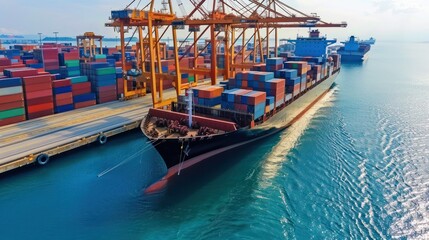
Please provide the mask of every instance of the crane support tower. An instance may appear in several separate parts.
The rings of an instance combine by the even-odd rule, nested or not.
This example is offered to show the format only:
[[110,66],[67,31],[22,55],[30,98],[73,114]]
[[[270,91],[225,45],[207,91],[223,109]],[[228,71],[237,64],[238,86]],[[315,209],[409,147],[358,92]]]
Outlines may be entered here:
[[[112,11],[110,21],[106,26],[116,28],[120,33],[123,70],[127,68],[124,55],[125,49],[125,31],[134,28],[134,33],[138,33],[139,42],[138,65],[146,82],[149,83],[154,107],[168,106],[174,99],[163,99],[163,81],[168,79],[174,82],[177,96],[183,94],[185,90],[197,84],[197,76],[209,76],[212,85],[216,84],[219,75],[226,79],[234,77],[236,70],[249,69],[259,62],[264,62],[264,57],[271,54],[270,48],[274,48],[273,54],[277,57],[278,31],[285,28],[299,28],[346,27],[348,23],[330,23],[323,21],[314,13],[306,14],[278,0],[259,1],[255,0],[198,0],[176,1],[178,9],[174,9],[172,0],[159,1],[151,0],[142,3],[143,8],[130,6],[136,1],[131,2],[125,9]],[[169,46],[173,52],[174,74],[162,71],[160,52],[160,46],[162,38],[172,37],[173,46]],[[188,31],[185,41],[192,37],[192,44],[183,51],[179,52],[184,41],[178,41],[178,31],[183,31],[185,36],[187,27]],[[210,56],[210,67],[204,66],[197,66],[197,58],[208,52]],[[193,75],[195,79],[193,83],[182,81],[182,73]],[[182,66],[185,55],[193,58],[192,67]],[[183,16],[177,16],[176,12],[181,12]],[[269,46],[273,38],[274,47]],[[198,43],[206,39],[203,45]]]

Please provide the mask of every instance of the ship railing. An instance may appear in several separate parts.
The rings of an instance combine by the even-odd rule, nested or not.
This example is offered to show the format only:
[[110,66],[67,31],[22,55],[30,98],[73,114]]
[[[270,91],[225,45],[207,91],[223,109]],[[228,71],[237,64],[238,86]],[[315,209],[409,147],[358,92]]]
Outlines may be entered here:
[[[253,114],[240,112],[236,111],[216,108],[200,105],[193,105],[193,111],[195,114],[222,119],[226,119],[230,121],[235,122],[238,126],[238,128],[249,126],[253,120]],[[177,102],[172,102],[172,111],[187,113],[187,103]]]

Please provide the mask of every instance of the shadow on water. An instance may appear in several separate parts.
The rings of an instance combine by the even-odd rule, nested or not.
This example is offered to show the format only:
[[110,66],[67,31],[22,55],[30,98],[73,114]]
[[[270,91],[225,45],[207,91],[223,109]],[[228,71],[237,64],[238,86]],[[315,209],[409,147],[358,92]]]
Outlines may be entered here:
[[[224,152],[212,157],[208,158],[201,162],[181,171],[181,174],[170,179],[166,188],[162,191],[158,193],[148,194],[144,196],[145,205],[150,205],[153,207],[161,209],[168,208],[172,208],[177,204],[183,202],[192,197],[194,193],[201,191],[210,194],[210,190],[205,188],[211,187],[211,183],[215,183],[217,189],[216,194],[220,196],[230,191],[234,184],[245,179],[252,181],[246,181],[246,188],[250,191],[257,186],[257,177],[248,178],[247,176],[251,171],[253,176],[256,171],[261,171],[260,167],[263,157],[269,150],[273,143],[279,140],[279,133],[264,139]],[[242,193],[244,202],[247,198],[243,196],[250,196],[246,193]],[[238,167],[241,171],[236,171]]]

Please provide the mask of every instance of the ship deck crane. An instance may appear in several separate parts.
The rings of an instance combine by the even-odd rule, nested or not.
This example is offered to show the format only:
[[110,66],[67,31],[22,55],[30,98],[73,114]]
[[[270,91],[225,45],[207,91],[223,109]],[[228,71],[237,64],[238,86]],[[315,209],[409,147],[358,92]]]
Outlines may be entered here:
[[[173,99],[163,99],[162,80],[169,79],[174,81],[177,95],[181,94],[183,90],[193,86],[189,83],[182,84],[181,72],[197,75],[209,75],[211,79],[211,84],[216,84],[218,75],[222,74],[224,79],[234,76],[236,69],[249,68],[256,64],[256,56],[264,62],[264,55],[269,55],[270,51],[269,40],[271,36],[275,34],[275,55],[277,55],[278,29],[283,28],[308,27],[346,27],[346,23],[333,24],[322,21],[316,14],[305,14],[287,5],[279,0],[267,0],[263,1],[249,0],[189,0],[186,5],[192,9],[189,14],[185,15],[185,8],[182,1],[178,1],[180,10],[184,16],[180,17],[176,16],[172,0],[164,0],[160,3],[154,0],[150,0],[144,9],[132,9],[128,8],[118,11],[112,11],[112,21],[105,25],[119,29],[121,37],[121,51],[124,55],[124,49],[125,28],[136,28],[139,34],[140,51],[139,56],[140,61],[139,66],[146,81],[151,83],[152,98],[154,107],[168,106]],[[194,68],[186,68],[180,67],[180,59],[178,49],[177,31],[185,28],[186,25],[193,34],[193,42],[186,53],[192,48],[194,49]],[[175,68],[175,75],[163,72],[161,66],[161,59],[159,55],[159,47],[161,39],[169,31],[172,36]],[[211,49],[211,68],[195,68],[198,57],[209,44]],[[220,43],[224,46],[224,68],[217,68],[217,47]],[[200,52],[197,43],[202,37],[208,35],[210,40]],[[246,56],[245,48],[253,40],[253,51]],[[235,52],[235,46],[241,38],[241,52]],[[254,56],[252,62],[245,62],[250,55]],[[123,68],[126,68],[125,59],[123,55],[122,62]],[[208,11],[204,5],[211,6]],[[146,61],[149,67],[146,72]],[[143,39],[148,44],[143,44]],[[237,59],[241,54],[241,60]],[[250,37],[246,35],[251,32]]]

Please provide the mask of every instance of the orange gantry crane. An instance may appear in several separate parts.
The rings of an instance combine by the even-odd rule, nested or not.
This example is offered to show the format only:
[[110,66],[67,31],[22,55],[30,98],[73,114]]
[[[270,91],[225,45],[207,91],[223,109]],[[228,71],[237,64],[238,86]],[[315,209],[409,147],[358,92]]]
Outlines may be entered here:
[[[82,35],[76,36],[77,45],[79,48],[83,48],[83,57],[81,57],[87,61],[91,59],[91,58],[95,57],[96,54],[102,54],[102,42],[103,36],[94,34],[93,32],[86,32]],[[97,41],[100,50],[97,53]]]
[[[169,105],[174,99],[163,99],[163,80],[169,79],[174,81],[177,97],[181,94],[183,90],[191,87],[196,83],[188,83],[182,84],[182,72],[194,75],[209,75],[212,85],[216,84],[219,75],[226,79],[234,76],[236,69],[248,69],[255,65],[258,57],[262,63],[265,55],[270,56],[270,40],[274,34],[274,53],[277,57],[278,30],[282,28],[309,27],[347,27],[345,22],[336,24],[324,22],[315,14],[305,14],[279,0],[191,0],[184,2],[176,0],[177,6],[181,13],[179,17],[173,6],[173,0],[164,0],[160,1],[150,0],[142,9],[130,7],[135,1],[129,4],[124,10],[112,11],[111,21],[105,25],[113,27],[120,32],[123,71],[126,76],[128,68],[125,57],[125,33],[129,28],[134,28],[134,35],[138,31],[138,65],[143,81],[150,83],[154,107],[161,107]],[[175,71],[173,75],[162,71],[160,52],[161,39],[172,35]],[[188,29],[188,34],[185,41],[192,35],[193,39],[191,46],[179,57],[178,31],[184,30],[186,25]],[[210,47],[210,68],[196,68],[197,58]],[[180,60],[193,49],[194,68],[180,67]],[[217,49],[222,44],[224,64],[223,68],[218,68]],[[205,36],[209,39],[204,46],[199,46],[198,42]],[[250,52],[246,50],[253,39],[253,47]],[[125,96],[131,94],[125,88]],[[192,10],[187,15],[186,9]],[[248,60],[251,55],[254,60]],[[236,45],[242,45],[238,49]],[[246,35],[250,32],[250,36]]]

